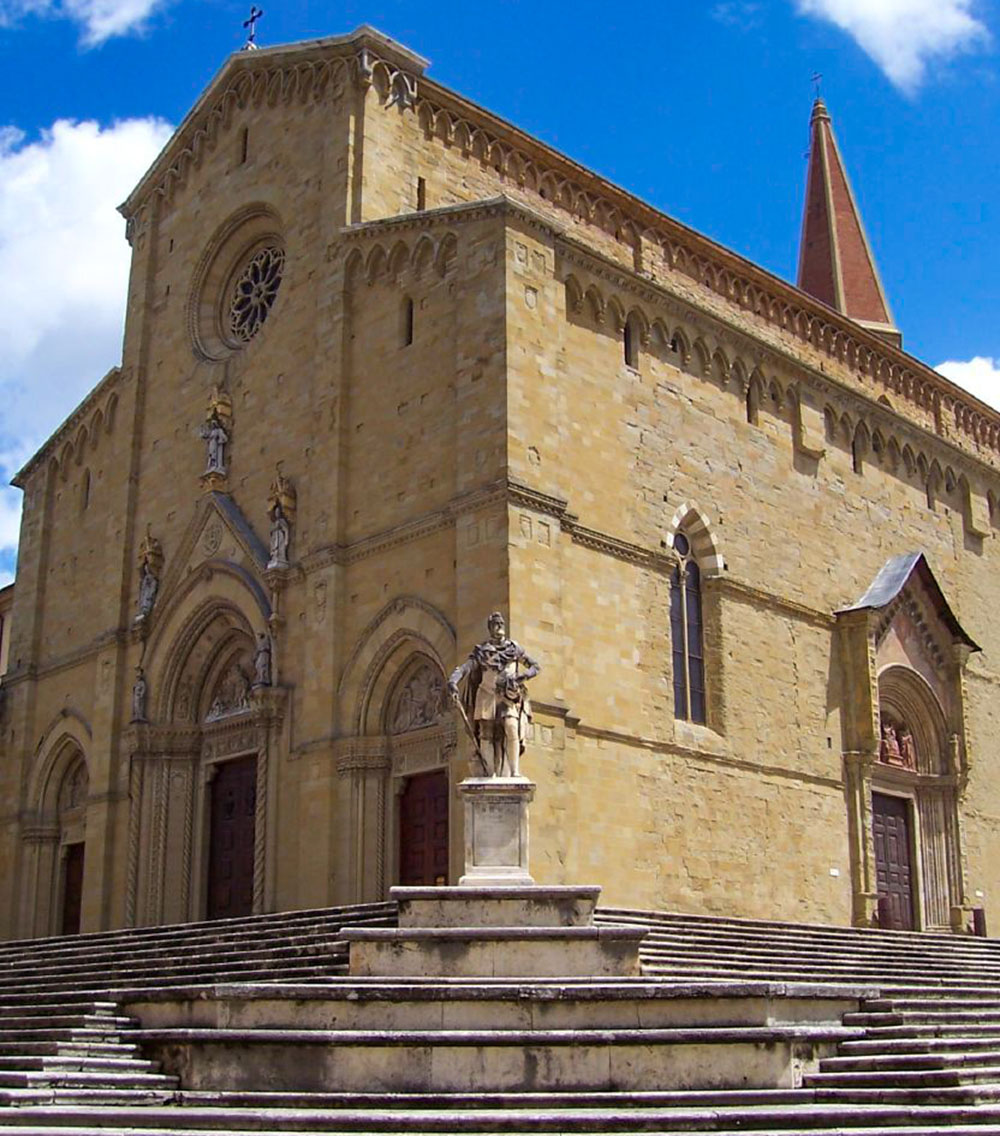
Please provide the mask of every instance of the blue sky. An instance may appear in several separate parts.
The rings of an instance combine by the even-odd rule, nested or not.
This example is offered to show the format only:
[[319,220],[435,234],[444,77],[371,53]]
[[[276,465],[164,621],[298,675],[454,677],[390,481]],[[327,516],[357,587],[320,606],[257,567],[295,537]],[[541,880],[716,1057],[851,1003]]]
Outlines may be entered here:
[[[660,4],[505,0],[483,4],[264,0],[258,39],[266,45],[346,32],[363,22],[372,24],[431,59],[430,75],[558,148],[674,216],[787,279],[795,276],[814,72],[822,72],[822,87],[906,349],[1000,406],[1000,140],[995,125],[1000,117],[1000,17],[995,0],[671,0]],[[240,47],[248,4],[213,0],[0,0],[0,256],[6,348],[0,362],[0,475],[4,484],[120,356],[121,321],[128,265],[123,223],[114,210],[230,52]],[[0,585],[12,577],[16,550],[20,492],[0,487]]]

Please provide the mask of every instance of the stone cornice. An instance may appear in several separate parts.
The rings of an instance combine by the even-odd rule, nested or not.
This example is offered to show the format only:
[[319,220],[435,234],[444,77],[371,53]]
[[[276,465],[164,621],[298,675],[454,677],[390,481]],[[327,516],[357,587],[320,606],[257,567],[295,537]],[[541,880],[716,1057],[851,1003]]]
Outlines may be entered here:
[[[408,231],[423,230],[436,224],[464,223],[498,217],[515,217],[533,227],[553,235],[560,235],[566,230],[551,218],[503,192],[493,197],[471,202],[466,202],[358,223],[341,229],[341,238],[351,241]],[[337,246],[331,246],[327,255],[335,254]]]
[[836,625],[837,619],[832,613],[813,608],[768,591],[727,575],[713,577],[712,584],[736,598],[753,606],[764,607],[779,611],[796,619],[828,630]]
[[[430,137],[463,150],[470,160],[490,164],[518,193],[537,194],[546,211],[556,211],[604,230],[651,280],[660,266],[645,265],[645,245],[659,254],[666,274],[686,277],[728,309],[749,312],[823,353],[846,360],[852,370],[869,375],[917,408],[933,411],[938,434],[953,429],[975,450],[1000,455],[1000,415],[922,363],[859,324],[742,257],[675,220],[475,104],[421,75],[427,62],[372,28],[363,27],[349,35],[231,55],[140,183],[120,209],[132,225],[154,192],[166,195],[212,142],[234,106],[251,101],[303,101],[325,97],[329,86],[337,92],[349,81],[364,89],[379,81],[383,105],[394,110],[412,109]],[[399,75],[405,79],[402,91],[395,86]],[[946,414],[953,418],[953,426],[943,425]]]
[[119,385],[124,373],[119,366],[114,365],[49,437],[21,469],[16,474],[11,482],[14,487],[24,489],[28,478],[42,461],[64,440],[69,440],[71,436],[92,411],[96,410],[101,400]]
[[175,185],[182,183],[191,165],[197,166],[204,152],[213,146],[221,127],[227,125],[235,107],[260,103],[337,101],[350,81],[364,87],[371,84],[378,68],[383,72],[388,83],[398,74],[405,74],[413,84],[429,62],[366,24],[350,34],[230,54],[155,161],[119,209],[127,222],[127,234],[131,240],[137,220],[155,195],[168,197]]
[[722,739],[718,750],[680,743],[670,740],[638,735],[581,721],[575,726],[576,734],[581,736],[679,758],[687,761],[700,761],[719,766],[740,769],[758,776],[778,778],[833,789],[841,789],[842,781],[838,778],[810,773],[798,768],[759,763],[738,757],[732,750],[729,743]]
[[[763,341],[731,322],[731,310],[705,302],[705,297],[689,289],[680,292],[671,278],[656,280],[627,268],[566,233],[557,235],[557,251],[561,260],[683,321],[696,315],[711,323],[715,337],[751,359],[756,367],[780,369],[798,382],[805,382],[820,393],[838,394],[856,400],[874,423],[902,423],[917,436],[947,451],[956,466],[962,465],[968,470],[985,465],[995,475],[999,459],[988,460],[973,438],[974,449],[965,448],[943,430],[933,399],[928,401],[924,387],[913,387],[913,383],[928,381],[942,384],[956,395],[985,410],[999,428],[1000,416],[915,358],[896,351],[910,364],[908,371],[887,373],[870,361],[865,372],[849,365],[832,350],[826,354],[846,367],[857,382],[852,385],[791,349],[778,335]],[[915,416],[907,415],[899,405],[886,405],[878,401],[885,393],[907,397],[908,382]],[[776,321],[768,321],[773,333],[795,331],[792,327]],[[802,336],[815,351],[824,347]],[[1000,444],[989,446],[990,453],[1000,454]],[[888,346],[876,336],[876,345]]]
[[349,565],[386,550],[425,537],[449,526],[466,513],[505,501],[503,484],[498,482],[455,497],[443,508],[347,544],[328,545],[312,550],[300,559],[300,564],[304,573],[308,574],[331,565]]
[[46,677],[77,666],[97,656],[108,646],[114,644],[120,646],[128,642],[128,629],[119,628],[105,631],[97,636],[84,646],[40,664],[30,664],[8,670],[3,676],[3,684],[12,686],[26,679],[36,679]]
[[[545,205],[602,228],[638,261],[643,261],[643,241],[659,250],[669,271],[680,273],[723,300],[728,308],[751,312],[829,354],[851,350],[864,356],[866,369],[879,376],[884,369],[887,386],[910,401],[926,406],[929,397],[937,411],[954,414],[955,428],[975,445],[1000,455],[1000,414],[910,355],[881,339],[878,335],[732,251],[705,237],[439,84],[423,78],[415,108],[429,136],[466,150],[471,158],[488,162],[515,185],[544,196]],[[644,274],[652,278],[651,267],[643,266]]]

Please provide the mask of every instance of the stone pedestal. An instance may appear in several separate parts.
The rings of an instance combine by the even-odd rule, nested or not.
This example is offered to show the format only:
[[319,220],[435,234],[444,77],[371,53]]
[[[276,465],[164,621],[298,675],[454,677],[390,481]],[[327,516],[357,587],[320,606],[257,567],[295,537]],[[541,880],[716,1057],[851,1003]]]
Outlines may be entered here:
[[350,974],[376,978],[487,978],[519,977],[532,978],[633,977],[639,974],[639,944],[646,933],[646,927],[595,925],[594,910],[601,889],[596,886],[537,886],[528,872],[528,808],[537,786],[525,777],[508,778],[469,778],[458,785],[465,809],[465,872],[457,887],[391,888],[390,896],[399,904],[399,927],[348,927],[341,934],[350,945]]
[[465,843],[465,873],[459,880],[459,887],[524,886],[534,882],[528,871],[529,842],[528,835],[528,807],[535,793],[536,785],[525,777],[495,778],[468,778],[459,784],[458,790],[464,801]]
[[358,976],[403,978],[550,977],[571,978],[592,977],[617,978],[639,975],[638,945],[648,930],[641,926],[594,925],[594,909],[601,888],[594,886],[461,886],[456,887],[392,888],[389,895],[399,904],[399,926],[394,928],[348,927],[341,934],[350,944],[350,974]]

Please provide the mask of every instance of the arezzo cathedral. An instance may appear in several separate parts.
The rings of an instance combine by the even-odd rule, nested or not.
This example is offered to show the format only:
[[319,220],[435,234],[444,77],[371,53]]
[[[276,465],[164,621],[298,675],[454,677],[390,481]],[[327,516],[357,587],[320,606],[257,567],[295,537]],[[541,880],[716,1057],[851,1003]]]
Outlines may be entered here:
[[427,77],[425,59],[367,27],[349,35],[231,55],[122,208],[133,256],[122,358],[17,476],[25,500],[16,581],[0,602],[0,930],[8,939],[384,899],[393,883],[457,883],[464,841],[456,791],[472,751],[444,685],[497,610],[539,664],[524,771],[539,785],[532,812],[531,872],[540,883],[600,883],[611,905],[858,925],[966,930],[981,909],[990,920],[1000,853],[1000,628],[987,614],[1000,599],[995,538],[1000,519],[1000,416],[903,351],[823,102],[815,103],[798,287],[790,285],[671,219]]

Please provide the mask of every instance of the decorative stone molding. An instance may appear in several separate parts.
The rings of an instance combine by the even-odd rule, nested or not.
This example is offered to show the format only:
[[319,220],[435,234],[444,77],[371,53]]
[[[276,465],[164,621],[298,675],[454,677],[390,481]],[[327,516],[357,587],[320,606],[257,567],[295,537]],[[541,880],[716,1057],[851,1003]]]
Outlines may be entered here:
[[27,491],[27,480],[48,457],[52,474],[59,473],[64,478],[73,464],[83,460],[86,445],[95,446],[102,434],[110,434],[114,428],[120,395],[119,388],[129,381],[131,372],[114,366],[103,378],[13,478],[12,485]]
[[[651,327],[650,341],[669,347],[676,344],[680,364],[686,367],[694,360],[703,377],[734,385],[737,395],[744,397],[755,376],[758,401],[768,394],[774,405],[796,418],[800,402],[799,385],[805,384],[814,390],[850,443],[859,427],[880,443],[871,458],[889,466],[901,465],[907,448],[913,452],[908,467],[916,470],[922,457],[925,482],[935,462],[932,451],[938,452],[946,466],[937,472],[942,485],[961,486],[966,498],[960,506],[970,532],[982,536],[989,517],[985,488],[975,489],[983,480],[982,462],[990,466],[989,481],[994,481],[1000,459],[983,453],[981,445],[961,444],[941,428],[937,401],[926,398],[907,403],[905,415],[890,403],[884,392],[899,396],[899,385],[885,369],[859,370],[847,355],[837,360],[848,369],[841,377],[804,364],[800,356],[778,337],[766,347],[751,335],[725,323],[726,314],[702,303],[695,293],[675,294],[669,280],[653,282],[628,272],[567,235],[557,239],[558,272],[566,287],[568,311],[589,312],[596,325],[605,324],[611,312],[624,313],[635,299],[651,310],[630,309]],[[818,459],[826,450],[793,420],[800,450]],[[702,325],[690,347],[684,326]],[[633,300],[620,300],[608,287],[630,295]],[[679,322],[670,328],[660,312]],[[925,368],[934,380],[948,381]],[[910,363],[922,368],[918,361],[906,356]],[[1000,444],[992,448],[1000,455]]]
[[391,760],[387,751],[388,746],[387,739],[383,737],[339,738],[334,744],[334,755],[337,774],[343,777],[355,772],[385,772],[391,768]]
[[694,557],[704,577],[709,578],[720,575],[726,569],[713,528],[706,515],[695,502],[686,501],[677,508],[668,527],[667,543],[673,548],[673,540],[682,528],[690,541]]

